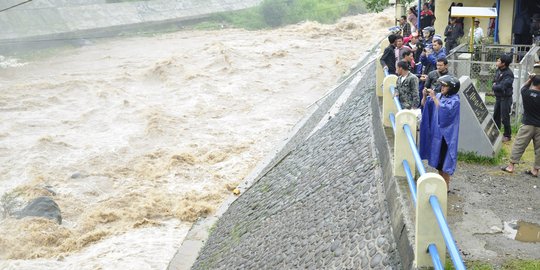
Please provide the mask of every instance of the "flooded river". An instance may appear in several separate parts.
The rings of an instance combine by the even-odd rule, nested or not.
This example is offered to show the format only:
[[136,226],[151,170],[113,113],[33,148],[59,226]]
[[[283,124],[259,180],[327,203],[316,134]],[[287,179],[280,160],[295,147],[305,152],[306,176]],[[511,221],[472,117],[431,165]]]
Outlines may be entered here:
[[393,23],[391,9],[379,14],[368,14],[345,18],[333,26],[309,22],[274,30],[258,31],[231,30],[209,31],[184,31],[147,37],[121,38],[95,41],[83,47],[60,50],[49,56],[23,61],[3,57],[0,72],[0,191],[3,211],[9,211],[38,196],[52,196],[61,209],[63,221],[61,225],[49,220],[34,218],[15,219],[10,217],[0,220],[0,269],[165,269],[194,220],[213,212],[230,192],[287,133],[311,105],[335,85],[337,80],[386,34],[387,26]]

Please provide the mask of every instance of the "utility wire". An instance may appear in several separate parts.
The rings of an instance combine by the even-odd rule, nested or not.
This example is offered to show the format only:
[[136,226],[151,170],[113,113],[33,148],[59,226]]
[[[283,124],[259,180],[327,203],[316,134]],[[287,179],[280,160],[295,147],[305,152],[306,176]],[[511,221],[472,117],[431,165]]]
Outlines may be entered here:
[[5,8],[1,10],[0,11],[1,12],[6,11],[8,10],[16,7],[30,2],[34,0],[28,0],[23,2],[22,2],[18,4],[11,6],[7,8]]

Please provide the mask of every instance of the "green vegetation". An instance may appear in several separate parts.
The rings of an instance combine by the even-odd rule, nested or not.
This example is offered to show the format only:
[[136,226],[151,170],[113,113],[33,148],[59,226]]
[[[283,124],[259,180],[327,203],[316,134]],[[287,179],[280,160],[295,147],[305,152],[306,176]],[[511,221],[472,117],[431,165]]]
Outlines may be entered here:
[[502,159],[508,156],[508,151],[505,149],[503,147],[496,157],[492,158],[481,156],[476,155],[474,152],[458,152],[458,161],[461,161],[467,163],[471,163],[487,165],[497,165],[499,164],[504,160]]
[[510,270],[536,270],[540,269],[540,260],[515,260],[504,263],[502,270],[503,269]]
[[[506,270],[535,270],[540,269],[540,260],[509,260],[499,267],[485,262],[481,262],[475,261],[466,262],[467,269],[472,270],[493,270],[497,269]],[[455,269],[451,260],[448,258],[446,259],[445,268],[447,270],[451,270]]]
[[307,20],[316,21],[322,23],[333,23],[338,19],[344,16],[357,14],[366,12],[366,5],[363,0],[344,0],[340,1],[326,0],[264,0],[261,5],[248,9],[217,14],[205,21],[194,26],[195,29],[218,29],[224,27],[233,27],[253,30],[269,28],[292,24]]

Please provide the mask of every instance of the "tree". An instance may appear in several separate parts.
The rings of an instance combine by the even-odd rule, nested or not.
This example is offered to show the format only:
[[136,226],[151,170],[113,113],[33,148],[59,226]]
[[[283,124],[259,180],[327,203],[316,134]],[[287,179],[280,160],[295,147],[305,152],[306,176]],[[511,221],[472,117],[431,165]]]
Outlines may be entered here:
[[381,12],[384,8],[388,6],[388,0],[362,0],[366,3],[366,8],[367,6],[368,10],[375,12]]

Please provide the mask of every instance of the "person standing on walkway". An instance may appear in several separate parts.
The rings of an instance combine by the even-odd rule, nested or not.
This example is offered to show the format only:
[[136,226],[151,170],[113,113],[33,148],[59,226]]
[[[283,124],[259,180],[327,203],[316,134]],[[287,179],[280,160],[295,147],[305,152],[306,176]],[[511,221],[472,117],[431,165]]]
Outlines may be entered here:
[[395,54],[396,44],[396,37],[398,37],[394,34],[390,34],[388,37],[389,44],[385,49],[381,58],[380,59],[380,63],[383,68],[383,69],[387,70],[389,74],[396,74],[396,58]]
[[402,35],[403,37],[407,37],[411,35],[411,26],[407,21],[407,19],[405,15],[403,15],[399,21],[401,29],[402,29]]
[[[474,44],[481,44],[483,40],[484,36],[484,32],[482,28],[480,26],[480,20],[476,18],[474,20],[474,31],[473,38]],[[469,31],[469,37],[470,37],[472,30],[471,28]]]
[[422,104],[424,107],[422,111],[422,118],[420,130],[420,154],[422,159],[427,159],[429,165],[437,169],[439,174],[443,177],[449,190],[450,177],[456,170],[457,160],[460,114],[460,102],[458,93],[460,86],[460,81],[454,76],[446,75],[439,78],[438,80],[441,85],[441,93],[436,93],[431,89],[424,89],[423,93]]
[[426,75],[421,75],[426,77],[425,78],[425,82],[426,80],[424,87],[428,89],[433,89],[436,93],[440,93],[441,91],[441,85],[438,79],[443,76],[449,74],[448,67],[448,63],[447,59],[445,57],[437,59],[436,68],[437,69],[430,72]]
[[457,25],[457,20],[456,18],[452,18],[450,19],[450,23],[446,28],[444,34],[446,38],[445,37],[446,52],[448,53],[454,48],[458,45],[458,39],[464,35],[464,33],[462,28],[458,23]]
[[399,96],[399,100],[403,109],[414,109],[418,108],[419,103],[418,88],[418,77],[409,71],[409,64],[405,61],[400,61],[397,65],[397,73],[399,76],[396,83],[396,87],[395,96]]
[[424,68],[424,70],[423,74],[430,74],[428,73],[436,69],[437,59],[444,58],[446,58],[446,51],[444,47],[443,48],[443,43],[441,39],[437,39],[433,40],[432,48],[426,47],[421,55],[420,60]]
[[411,32],[415,32],[418,30],[417,19],[417,13],[415,8],[414,7],[410,7],[408,11],[407,21],[410,23],[411,27]]
[[511,133],[510,116],[512,101],[514,75],[509,67],[512,61],[511,55],[503,54],[497,60],[496,64],[497,68],[493,82],[492,90],[496,98],[494,109],[493,118],[500,131],[501,127],[501,121],[504,128],[503,138],[503,142],[507,142],[511,140]]
[[429,8],[429,3],[424,3],[420,14],[420,24],[419,29],[423,29],[426,27],[435,25],[434,24],[435,18],[434,14]]
[[540,75],[531,74],[525,84],[520,90],[523,102],[523,106],[524,110],[522,120],[522,124],[517,134],[512,148],[510,160],[508,166],[501,168],[504,172],[513,173],[515,169],[515,164],[518,164],[523,154],[532,139],[533,142],[535,155],[535,160],[532,169],[524,171],[525,173],[534,177],[538,177],[538,173],[540,168]]

